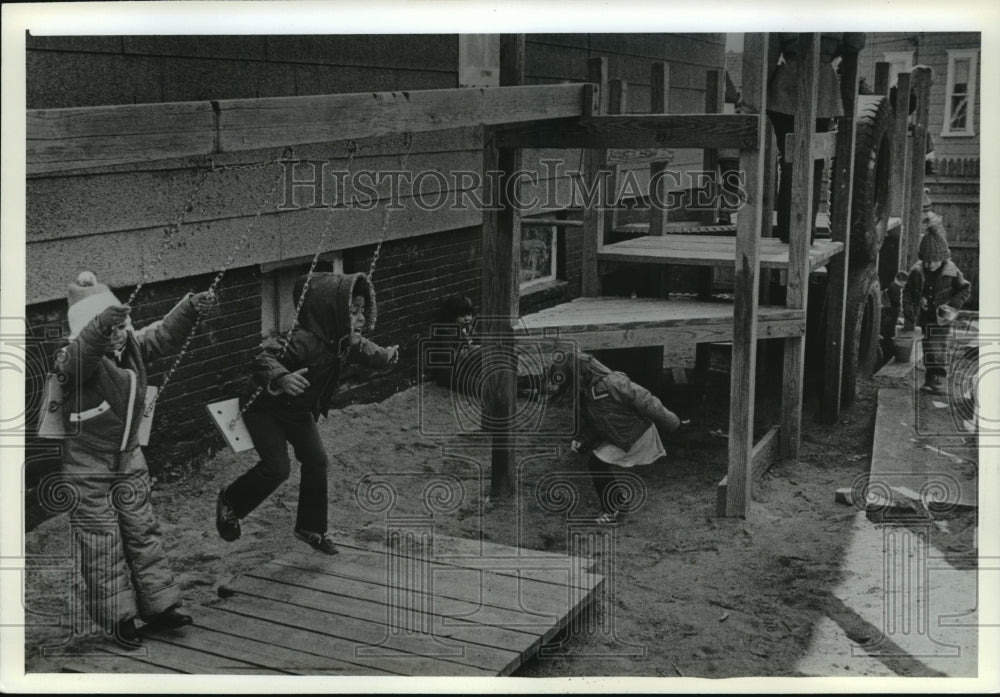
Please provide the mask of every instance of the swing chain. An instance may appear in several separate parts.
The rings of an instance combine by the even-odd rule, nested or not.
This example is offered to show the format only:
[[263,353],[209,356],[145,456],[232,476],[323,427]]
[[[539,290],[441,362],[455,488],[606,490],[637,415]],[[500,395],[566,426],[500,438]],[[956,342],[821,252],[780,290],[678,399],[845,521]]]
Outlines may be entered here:
[[[390,189],[390,199],[383,210],[383,216],[380,233],[380,237],[373,254],[368,273],[369,280],[372,279],[379,259],[382,246],[385,240],[388,227],[388,223],[392,210],[392,192]],[[399,170],[405,171],[412,146],[413,138],[412,132],[405,132],[403,141],[405,146],[403,154],[400,161]]]
[[[284,356],[290,344],[290,337],[297,325],[299,315],[309,289],[311,281],[320,257],[323,253],[327,236],[332,228],[333,214],[338,206],[329,206],[328,211],[328,217],[315,253],[312,258],[300,296],[293,311],[292,319],[288,328],[279,339],[282,343],[282,348],[278,355],[279,360]],[[258,386],[228,425],[230,431],[252,405],[264,390],[264,386]],[[347,169],[348,175],[353,169],[354,159],[358,151],[357,141],[351,140],[348,149],[348,156]]]
[[[252,220],[244,232],[224,265],[216,275],[208,288],[207,292],[213,292],[245,243],[262,215],[265,203],[270,199],[284,178],[282,172],[272,183],[262,199]],[[143,417],[148,417],[156,403],[179,366],[186,352],[203,317],[203,313],[199,310],[198,314],[173,363],[165,375],[161,384],[153,399],[146,406],[143,412]],[[281,161],[275,161],[267,164],[277,164]]]

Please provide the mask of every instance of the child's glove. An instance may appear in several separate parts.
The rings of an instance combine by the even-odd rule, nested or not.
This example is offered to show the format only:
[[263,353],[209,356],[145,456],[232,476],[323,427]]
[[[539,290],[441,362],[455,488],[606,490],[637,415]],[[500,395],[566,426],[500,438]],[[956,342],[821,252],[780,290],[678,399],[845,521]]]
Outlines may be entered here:
[[215,305],[217,299],[214,291],[210,290],[195,294],[192,299],[199,314],[205,314],[211,310]]
[[388,356],[387,361],[389,365],[392,365],[398,363],[399,357],[399,345],[394,345],[387,348]]
[[120,326],[124,324],[128,318],[130,311],[130,306],[126,305],[113,305],[106,308],[98,315],[98,319],[101,329],[106,333],[112,329]]
[[281,376],[277,381],[277,386],[286,394],[292,396],[297,396],[302,394],[310,385],[309,381],[302,375],[309,370],[306,368],[302,368],[298,370]]
[[575,453],[580,453],[583,448],[583,443],[580,441],[575,439],[570,442],[570,450]]

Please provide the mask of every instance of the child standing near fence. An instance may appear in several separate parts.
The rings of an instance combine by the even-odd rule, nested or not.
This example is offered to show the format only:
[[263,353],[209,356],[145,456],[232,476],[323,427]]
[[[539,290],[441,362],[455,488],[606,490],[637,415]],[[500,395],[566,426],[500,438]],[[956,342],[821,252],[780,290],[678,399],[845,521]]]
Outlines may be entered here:
[[612,371],[587,353],[569,352],[557,356],[550,369],[550,380],[555,385],[554,399],[570,389],[576,376],[583,426],[579,435],[572,441],[571,450],[581,454],[589,454],[588,465],[602,512],[595,521],[601,524],[619,523],[628,502],[621,499],[623,491],[615,469],[651,464],[666,454],[659,434],[676,431],[682,421],[647,390],[633,382],[624,373]]
[[904,322],[903,331],[912,331],[917,324],[923,329],[922,347],[924,356],[925,382],[921,389],[931,393],[940,394],[945,392],[945,379],[947,375],[947,342],[951,332],[951,323],[971,294],[971,285],[964,277],[961,271],[950,258],[950,252],[941,224],[937,222],[929,225],[919,244],[917,261],[910,269],[905,287],[902,292],[902,303]]
[[375,290],[365,274],[318,273],[298,279],[292,292],[296,306],[305,291],[296,327],[289,336],[267,340],[252,364],[252,379],[264,390],[243,415],[260,460],[256,465],[218,493],[215,521],[219,535],[229,542],[241,536],[241,521],[289,477],[290,463],[287,447],[290,443],[302,467],[294,535],[322,553],[337,554],[336,546],[327,535],[327,476],[328,460],[316,425],[320,415],[326,416],[337,388],[341,367],[352,361],[377,369],[398,362],[398,346],[383,348],[361,336],[361,332],[373,330],[376,318]]
[[141,618],[149,629],[177,628],[193,622],[191,616],[179,612],[179,591],[168,562],[159,525],[150,503],[150,481],[138,434],[145,407],[146,361],[176,351],[198,317],[215,303],[214,293],[188,294],[163,320],[137,331],[132,328],[129,309],[89,271],[82,272],[68,288],[69,343],[57,353],[55,372],[64,388],[63,413],[67,436],[63,450],[63,470],[79,499],[70,520],[76,530],[88,611],[93,621],[113,633],[117,643],[132,650],[142,645],[135,618]]

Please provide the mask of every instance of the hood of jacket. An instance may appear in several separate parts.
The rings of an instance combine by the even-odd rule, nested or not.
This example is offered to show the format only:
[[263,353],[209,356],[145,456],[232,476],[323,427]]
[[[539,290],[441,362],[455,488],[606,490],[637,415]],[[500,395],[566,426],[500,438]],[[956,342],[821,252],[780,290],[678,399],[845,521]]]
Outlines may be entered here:
[[305,289],[305,297],[298,316],[298,324],[318,337],[339,353],[350,347],[344,340],[351,337],[350,305],[353,297],[359,295],[365,298],[365,324],[362,332],[369,333],[374,329],[377,315],[377,309],[374,289],[366,274],[313,273],[311,277],[305,274],[297,280],[293,289],[293,302],[298,303]]

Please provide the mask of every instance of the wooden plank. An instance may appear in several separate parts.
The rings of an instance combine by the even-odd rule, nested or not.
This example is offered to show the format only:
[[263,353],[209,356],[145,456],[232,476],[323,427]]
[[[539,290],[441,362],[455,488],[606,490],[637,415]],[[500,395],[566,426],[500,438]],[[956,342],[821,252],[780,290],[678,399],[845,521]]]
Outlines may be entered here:
[[[202,651],[171,643],[167,643],[157,634],[145,635],[144,643],[146,655],[141,657],[136,651],[129,654],[138,660],[187,673],[246,675],[271,674],[288,674],[283,671],[259,665],[252,662],[220,655],[213,649]],[[185,628],[184,632],[190,632],[192,628]],[[178,631],[178,636],[183,632]]]
[[890,136],[892,147],[892,156],[888,190],[889,206],[888,216],[900,219],[899,268],[908,269],[909,265],[904,265],[906,257],[908,231],[905,212],[908,194],[906,183],[909,179],[908,172],[910,159],[907,155],[910,144],[907,134],[908,112],[907,108],[910,91],[910,73],[898,73],[896,105]]
[[514,494],[516,466],[514,434],[508,429],[516,409],[516,373],[504,368],[515,361],[508,336],[511,324],[519,315],[520,224],[519,216],[510,198],[510,174],[520,171],[521,155],[517,149],[497,148],[494,130],[488,129],[484,143],[483,172],[500,172],[500,177],[489,180],[496,188],[490,199],[499,203],[499,207],[489,207],[483,211],[482,240],[482,285],[481,318],[484,322],[483,385],[482,427],[492,433],[491,462],[491,496],[502,499]]
[[26,116],[26,173],[30,175],[147,160],[185,157],[212,154],[215,144],[215,116],[211,103],[206,101],[36,110],[28,110]]
[[763,158],[764,140],[767,129],[763,107],[766,103],[767,52],[768,34],[748,33],[744,35],[743,90],[748,102],[759,105],[757,114],[748,114],[747,118],[755,119],[755,138],[740,154],[740,167],[746,177],[746,202],[738,217],[734,277],[733,336],[729,430],[728,470],[729,484],[727,489],[726,516],[746,516],[750,508],[752,439],[754,406],[756,346],[758,335],[758,285],[764,162]]
[[[428,560],[418,563],[439,581],[434,583],[433,593],[438,596],[474,602],[488,597],[490,604],[503,608],[547,614],[554,618],[570,609],[566,605],[569,596],[567,588],[529,580],[447,565]],[[430,591],[425,579],[387,578],[390,571],[388,556],[372,553],[340,554],[335,566],[325,564],[314,555],[293,552],[271,562],[275,565],[290,566],[301,570],[384,584],[391,582],[393,588]],[[489,579],[489,584],[482,583],[482,579]]]
[[[625,80],[615,79],[609,81],[608,86],[609,97],[608,102],[608,114],[621,115],[627,112],[627,102],[628,84]],[[607,152],[604,155],[606,164],[610,165],[607,170],[611,173],[607,183],[611,192],[617,192],[619,188],[619,176],[623,168],[619,165],[611,165],[611,154]],[[614,230],[617,216],[617,206],[611,204],[603,212],[603,231]]]
[[[811,154],[811,160],[817,160],[819,159],[828,160],[834,157],[837,151],[837,143],[838,133],[844,126],[844,117],[842,117],[838,124],[838,131],[834,131],[822,133],[814,133],[813,138]],[[794,144],[795,134],[791,133],[786,134],[786,152],[789,162],[795,162]]]
[[889,93],[889,85],[890,63],[883,61],[878,61],[875,65],[873,94],[887,96]]
[[[597,186],[596,201],[582,201],[583,211],[582,219],[583,223],[581,277],[581,294],[585,296],[596,296],[600,294],[601,284],[597,266],[597,252],[604,242],[604,214],[598,209],[598,205],[606,194],[602,189],[603,182],[597,181],[607,170],[607,149],[587,148],[583,154],[582,167],[582,180],[585,185]],[[588,60],[588,73],[592,83],[595,77],[600,80],[596,95],[590,87],[587,109],[590,116],[604,113],[609,96],[607,80],[607,61],[602,58]]]
[[390,638],[389,628],[384,625],[320,612],[312,609],[259,597],[254,598],[235,596],[219,608],[229,612],[324,635],[339,641],[330,642],[333,656],[378,667],[400,668],[399,672],[421,675],[466,675],[471,676],[504,675],[511,665],[519,666],[519,655],[513,652],[460,643],[452,641],[440,653],[450,652],[450,656],[432,654],[437,648],[429,636],[414,632],[400,633]]
[[844,114],[838,125],[837,149],[831,181],[833,205],[831,212],[832,238],[844,244],[844,252],[834,257],[829,264],[827,294],[828,302],[825,332],[824,377],[821,390],[819,415],[820,419],[832,424],[839,418],[841,406],[840,401],[843,365],[848,263],[850,252],[850,234],[849,223],[852,219],[852,201],[855,143],[855,121],[858,79],[857,52],[850,52],[843,55],[839,71]]
[[[617,261],[645,263],[673,263],[695,265],[730,266],[735,255],[736,245],[735,238],[690,235],[636,238],[604,246],[597,255],[600,261]],[[761,239],[760,264],[766,268],[787,268],[789,255],[788,246],[776,238]],[[818,268],[843,249],[843,242],[817,239],[808,251],[810,269]]]
[[151,663],[136,659],[124,654],[114,654],[108,653],[102,656],[87,656],[73,657],[61,665],[62,672],[77,673],[118,673],[135,674],[139,673],[162,674],[182,674],[184,671]]
[[288,642],[282,635],[298,633],[297,629],[231,614],[216,608],[203,606],[198,608],[194,626],[202,631],[168,632],[158,634],[158,639],[163,642],[225,657],[239,659],[263,667],[297,675],[393,675],[399,672],[363,666],[331,656],[289,648],[282,644]]
[[223,152],[363,138],[411,132],[577,116],[583,112],[583,84],[452,89],[227,100],[218,101],[218,149]]
[[[786,306],[804,310],[807,306],[809,263],[807,251],[814,223],[812,210],[814,167],[802,163],[809,163],[816,118],[819,62],[819,33],[804,33],[799,35],[800,52],[798,58],[795,117],[795,152],[799,165],[793,169],[791,187],[791,215],[789,235],[789,258],[786,289]],[[800,439],[803,395],[803,376],[805,357],[805,340],[801,337],[785,338],[782,384],[781,449],[783,458],[790,459],[797,457]]]
[[[291,578],[291,583],[269,580],[256,579],[253,585],[247,584],[254,596],[291,604],[325,613],[334,618],[342,617],[392,628],[392,623],[397,622],[396,630],[414,632],[457,642],[518,653],[523,661],[538,651],[546,634],[550,639],[558,630],[554,621],[529,626],[508,627],[454,618],[433,611],[434,598],[417,598],[408,590],[387,599],[379,596],[387,594],[385,589],[370,600],[303,587],[297,578]],[[394,601],[405,594],[406,607]],[[304,581],[308,582],[311,575],[306,575]]]
[[[484,604],[481,600],[473,601],[450,598],[424,591],[414,590],[413,596],[425,604],[427,612],[454,626],[473,624],[505,627],[530,634],[541,632],[545,641],[550,638],[549,629],[557,626],[552,616]],[[337,599],[382,598],[386,593],[384,582],[362,581],[341,576],[315,573],[300,574],[294,581],[297,587],[326,593],[331,596],[331,603]],[[271,586],[278,583],[288,587],[286,572],[290,568],[295,572],[293,567],[272,567],[267,565],[255,571],[226,583],[224,587],[226,592],[279,599]],[[338,605],[338,611],[343,612],[343,608]],[[383,615],[388,611],[383,605]]]
[[634,148],[638,147],[677,148],[743,148],[758,137],[759,125],[753,115],[733,114],[695,114],[633,115],[556,118],[498,127],[498,142],[501,147],[550,148]]
[[[669,164],[668,162],[653,162],[649,165],[650,179],[656,189],[650,191],[650,211],[648,227],[648,234],[658,236],[666,234],[668,221],[668,212],[666,206],[658,204],[667,202],[667,185],[664,174]],[[651,85],[650,92],[650,114],[665,114],[670,112],[669,96],[670,84],[670,65],[662,60],[651,63],[650,76]],[[669,292],[669,270],[665,268],[660,271],[654,286],[657,297],[665,297]]]
[[911,87],[917,98],[917,105],[914,117],[913,134],[909,140],[910,146],[908,176],[905,180],[908,194],[905,204],[903,215],[907,222],[907,245],[904,251],[901,243],[901,249],[906,255],[906,264],[898,268],[908,269],[917,261],[919,242],[922,235],[922,203],[925,174],[926,138],[927,134],[929,103],[929,94],[932,83],[931,68],[919,67],[913,70]]
[[[752,478],[755,480],[762,476],[776,460],[780,451],[780,426],[773,426],[768,431],[754,446],[751,457]],[[717,515],[721,517],[726,515],[728,475],[717,484]]]

